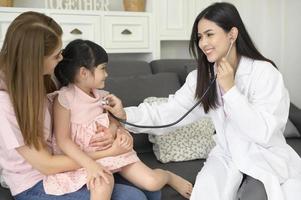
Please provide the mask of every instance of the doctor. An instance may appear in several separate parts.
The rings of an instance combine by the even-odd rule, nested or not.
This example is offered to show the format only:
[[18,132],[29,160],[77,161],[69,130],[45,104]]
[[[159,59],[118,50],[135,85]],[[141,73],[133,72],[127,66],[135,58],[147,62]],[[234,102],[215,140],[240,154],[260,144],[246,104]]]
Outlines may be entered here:
[[[146,125],[159,125],[171,123],[180,117],[200,99],[212,79],[217,73],[217,81],[204,98],[201,105],[183,120],[178,126],[192,122],[206,115],[210,116],[214,123],[216,130],[214,137],[216,145],[211,152],[202,170],[198,173],[191,197],[192,200],[206,199],[215,200],[232,200],[237,198],[237,192],[245,175],[263,182],[268,200],[287,200],[301,198],[301,160],[297,153],[286,143],[283,133],[288,118],[289,106],[289,96],[280,73],[273,62],[264,57],[255,47],[243,23],[237,10],[231,3],[215,3],[204,10],[198,15],[194,23],[190,43],[190,50],[198,62],[198,69],[189,74],[184,85],[171,97],[167,103],[159,105],[150,105],[144,102],[137,107],[122,108],[121,101],[111,94],[109,97],[111,105],[106,107],[111,113],[132,123]],[[148,131],[157,134],[165,130],[153,129]],[[134,131],[141,131],[141,129],[127,127]]]

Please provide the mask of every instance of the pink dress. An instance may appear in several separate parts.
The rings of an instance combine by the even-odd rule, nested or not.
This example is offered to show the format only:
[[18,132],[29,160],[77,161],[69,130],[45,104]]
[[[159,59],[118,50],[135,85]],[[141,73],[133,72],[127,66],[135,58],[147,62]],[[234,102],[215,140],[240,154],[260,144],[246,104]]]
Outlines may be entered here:
[[[83,151],[88,152],[95,151],[95,149],[89,146],[90,138],[95,134],[97,127],[97,123],[107,127],[109,126],[109,121],[107,113],[104,113],[101,102],[102,98],[108,93],[100,90],[93,90],[94,98],[88,95],[71,83],[68,87],[61,88],[61,90],[48,95],[49,99],[53,99],[57,94],[59,103],[64,107],[70,110],[71,122],[70,126],[72,139]],[[78,190],[86,184],[86,172],[84,168],[82,168],[75,171],[65,172],[45,177],[43,181],[45,191],[47,194],[60,195],[73,192]],[[102,158],[97,161],[109,170],[113,172],[119,171],[122,167],[139,161],[135,151],[132,151],[118,156]],[[57,145],[55,138],[53,138],[53,154],[63,154]]]

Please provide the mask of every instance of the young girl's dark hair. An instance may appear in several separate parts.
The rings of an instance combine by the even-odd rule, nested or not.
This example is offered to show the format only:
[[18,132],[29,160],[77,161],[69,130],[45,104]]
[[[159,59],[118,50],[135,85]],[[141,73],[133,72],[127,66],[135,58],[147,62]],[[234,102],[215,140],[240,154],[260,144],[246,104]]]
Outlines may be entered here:
[[76,74],[78,70],[82,67],[86,68],[93,72],[96,67],[100,64],[107,63],[108,61],[108,56],[106,52],[102,47],[97,44],[93,42],[88,40],[77,39],[70,42],[62,52],[63,59],[56,67],[54,72],[56,77],[62,86],[66,86],[70,83],[74,83]]
[[[189,47],[190,53],[194,56],[197,61],[198,65],[197,86],[195,95],[198,100],[207,88],[211,80],[214,76],[214,72],[213,67],[214,63],[210,63],[207,59],[206,56],[199,47],[198,28],[198,24],[201,19],[206,19],[211,21],[215,23],[220,27],[227,33],[235,26],[238,30],[238,36],[236,42],[236,47],[238,55],[245,56],[254,59],[267,61],[271,63],[276,67],[276,65],[270,60],[266,58],[257,50],[250,37],[235,6],[229,3],[221,2],[223,3],[215,3],[208,7],[199,14],[196,18],[193,25]],[[218,102],[216,90],[216,87],[212,87],[204,97],[202,101],[202,105],[206,113],[211,109],[218,107]]]

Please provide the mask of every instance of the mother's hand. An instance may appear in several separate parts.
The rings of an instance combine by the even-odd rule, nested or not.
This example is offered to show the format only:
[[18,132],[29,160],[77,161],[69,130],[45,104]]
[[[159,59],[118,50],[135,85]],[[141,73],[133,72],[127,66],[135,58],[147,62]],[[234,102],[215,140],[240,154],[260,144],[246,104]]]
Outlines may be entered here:
[[93,135],[90,141],[89,145],[96,148],[96,150],[102,150],[107,149],[111,147],[114,141],[116,134],[117,128],[116,124],[112,123],[111,123],[108,129],[100,124],[97,124],[97,131],[95,135]]
[[133,149],[133,138],[131,134],[124,128],[123,127],[119,127],[117,133],[118,134],[120,135],[121,139],[121,145],[125,148],[129,149]]
[[128,131],[122,128],[119,128],[117,131],[117,135],[116,139],[113,144],[111,148],[112,148],[113,153],[115,156],[126,153],[130,151],[132,151],[133,147],[133,139],[131,135],[130,135]]

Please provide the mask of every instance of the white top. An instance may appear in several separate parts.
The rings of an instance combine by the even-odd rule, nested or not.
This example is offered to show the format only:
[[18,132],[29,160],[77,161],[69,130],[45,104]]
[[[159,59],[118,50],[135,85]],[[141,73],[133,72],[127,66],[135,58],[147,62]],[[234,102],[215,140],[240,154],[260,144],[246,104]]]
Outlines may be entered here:
[[[235,77],[235,85],[221,97],[224,104],[215,110],[211,110],[208,114],[212,119],[217,133],[214,137],[217,145],[211,152],[209,156],[217,153],[226,155],[232,159],[240,171],[253,177],[263,182],[265,186],[269,199],[280,199],[276,197],[283,196],[280,184],[291,178],[297,177],[301,172],[301,160],[297,153],[286,143],[283,133],[288,117],[290,100],[287,90],[284,85],[283,78],[279,71],[268,62],[255,60],[242,56]],[[195,97],[195,93],[197,78],[197,70],[190,73],[187,77],[186,82],[174,95],[169,97],[169,101],[164,104],[151,106],[145,102],[136,107],[125,108],[128,121],[132,123],[144,125],[160,125],[173,122],[179,118],[196,103]],[[200,106],[196,108],[177,126],[186,124],[197,120],[205,115],[203,108]],[[149,130],[142,130],[155,134],[161,134],[167,131],[157,129]],[[141,132],[141,129],[126,127],[135,132]]]

